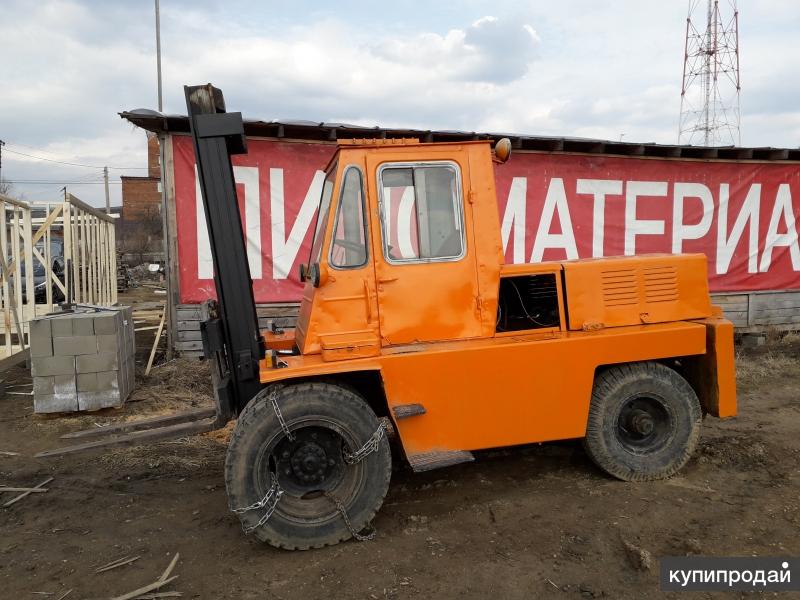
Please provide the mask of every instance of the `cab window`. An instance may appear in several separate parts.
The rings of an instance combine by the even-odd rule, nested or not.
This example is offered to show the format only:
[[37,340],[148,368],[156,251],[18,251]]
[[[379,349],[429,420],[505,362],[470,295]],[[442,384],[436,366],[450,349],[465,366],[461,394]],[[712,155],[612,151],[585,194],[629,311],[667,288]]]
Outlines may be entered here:
[[381,203],[384,254],[389,262],[398,263],[440,260],[454,260],[464,256],[465,249],[463,215],[458,172],[454,164],[422,164],[418,165],[385,167],[379,172],[382,190]]
[[333,190],[335,178],[337,171],[337,166],[335,162],[326,175],[322,188],[319,207],[317,213],[317,218],[312,245],[311,247],[309,264],[311,264],[319,262],[325,230],[324,224],[328,221],[328,216]]
[[348,167],[344,175],[340,200],[335,223],[329,263],[334,267],[341,268],[354,268],[366,265],[367,255],[364,197],[361,172],[355,167]]

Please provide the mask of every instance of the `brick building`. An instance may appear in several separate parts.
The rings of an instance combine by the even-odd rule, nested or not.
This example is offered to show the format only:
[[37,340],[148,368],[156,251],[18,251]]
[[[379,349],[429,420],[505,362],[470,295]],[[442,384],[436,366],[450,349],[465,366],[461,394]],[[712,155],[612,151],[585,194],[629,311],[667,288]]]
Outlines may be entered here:
[[147,139],[147,176],[121,176],[122,212],[118,230],[119,248],[128,262],[138,262],[158,260],[163,256],[163,243],[161,209],[162,204],[159,142],[156,135],[148,132]]

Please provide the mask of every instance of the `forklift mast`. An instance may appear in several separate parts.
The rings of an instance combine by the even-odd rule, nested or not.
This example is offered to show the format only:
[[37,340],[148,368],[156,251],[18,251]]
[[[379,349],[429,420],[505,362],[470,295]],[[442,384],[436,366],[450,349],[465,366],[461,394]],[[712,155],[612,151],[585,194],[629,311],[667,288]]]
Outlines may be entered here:
[[214,361],[213,372],[218,421],[228,420],[239,412],[258,392],[262,386],[259,380],[259,361],[265,357],[265,345],[260,333],[231,160],[231,155],[247,152],[241,113],[226,113],[223,93],[208,83],[201,86],[185,86],[186,102],[196,158],[197,170],[212,253],[217,301],[206,301],[201,329],[205,357]]

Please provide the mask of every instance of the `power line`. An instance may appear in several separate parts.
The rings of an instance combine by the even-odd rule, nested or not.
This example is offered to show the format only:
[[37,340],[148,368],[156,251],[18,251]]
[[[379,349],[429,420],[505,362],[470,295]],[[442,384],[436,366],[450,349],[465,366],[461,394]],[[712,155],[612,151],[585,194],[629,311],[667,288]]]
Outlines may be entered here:
[[[5,151],[18,155],[23,156],[37,160],[72,166],[102,170],[105,166],[101,165],[91,165],[57,160],[25,153],[6,148]],[[149,167],[133,167],[109,166],[108,169],[123,170],[147,170]]]

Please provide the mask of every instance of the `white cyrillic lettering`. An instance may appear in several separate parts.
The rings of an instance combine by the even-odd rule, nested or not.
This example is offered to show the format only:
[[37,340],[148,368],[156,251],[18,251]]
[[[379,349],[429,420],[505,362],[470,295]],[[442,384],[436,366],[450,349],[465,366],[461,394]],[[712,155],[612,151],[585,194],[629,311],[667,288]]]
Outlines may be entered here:
[[270,168],[270,202],[272,225],[272,245],[273,279],[286,279],[293,265],[300,247],[318,207],[325,175],[321,170],[316,171],[287,238],[286,232],[284,201],[283,168]]
[[669,573],[669,582],[672,583],[679,583],[679,572],[674,570],[670,570]]
[[[259,177],[258,167],[249,167],[233,166],[235,183],[241,183],[244,187],[244,200],[245,208],[244,221],[246,237],[246,246],[249,266],[252,279],[261,279],[263,275],[262,269],[260,200]],[[198,268],[198,279],[213,279],[213,262],[208,234],[207,225],[198,176],[195,168],[196,218]]]
[[690,579],[691,573],[692,572],[686,571],[681,571],[683,577],[683,581],[681,584],[682,587],[686,587],[686,584],[687,586]]
[[766,585],[766,575],[764,570],[757,570],[754,572],[753,583],[755,585]]
[[791,581],[791,572],[788,570],[789,566],[788,562],[783,562],[781,566],[785,571],[780,572],[780,577],[779,581],[782,583]]
[[717,581],[721,583],[723,582],[727,582],[727,576],[728,572],[725,570],[718,570],[716,571]]
[[720,184],[716,265],[716,274],[727,274],[735,250],[742,236],[746,224],[749,219],[748,273],[758,273],[758,244],[761,184],[755,183],[750,188],[728,238],[727,232],[729,193],[729,184]]
[[197,275],[199,280],[208,279],[213,279],[213,259],[210,247],[210,243],[205,212],[197,170],[195,164],[195,187],[196,201],[195,205],[196,215],[197,253],[198,258],[197,265]]
[[636,254],[636,237],[640,235],[658,235],[664,233],[664,220],[643,220],[637,219],[636,214],[637,199],[641,196],[666,196],[668,188],[667,182],[631,181],[627,183],[625,213],[625,230],[624,255],[632,255]]
[[[559,178],[552,178],[549,185],[541,217],[537,231],[530,262],[541,262],[545,249],[558,248],[565,251],[567,259],[577,259],[578,255],[563,180]],[[553,218],[557,212],[562,232],[558,234],[550,233]]]
[[259,178],[259,171],[257,167],[234,166],[233,170],[236,183],[241,183],[244,187],[246,246],[250,272],[252,279],[262,279],[261,224]]
[[[789,184],[781,184],[778,189],[770,223],[766,234],[764,251],[761,258],[760,271],[765,273],[770,269],[773,249],[777,246],[785,246],[789,248],[793,270],[800,271],[800,244],[798,240],[798,234],[795,224],[795,216],[793,210],[791,193]],[[787,229],[786,233],[778,234],[778,228],[782,219]]]
[[621,195],[623,187],[622,181],[618,180],[606,180],[578,179],[576,187],[577,194],[582,194],[593,195],[594,200],[593,209],[593,225],[592,248],[592,256],[596,258],[604,257],[604,231],[605,199],[607,195]]
[[[697,183],[687,183],[678,182],[674,183],[673,210],[672,253],[682,253],[682,244],[684,240],[697,240],[706,235],[710,229],[713,219],[714,204],[711,192],[705,185]],[[689,225],[684,223],[685,209],[685,198],[696,198],[700,200],[703,206],[701,219],[697,224]]]
[[741,573],[738,571],[728,571],[728,583],[729,587],[737,583],[741,580]]
[[749,570],[746,570],[741,572],[741,580],[746,583],[751,583],[753,580],[753,576],[754,578],[753,572]]
[[508,198],[501,226],[501,232],[504,255],[506,251],[511,231],[514,230],[513,245],[513,264],[525,263],[526,219],[526,211],[527,177],[513,177],[509,191]]

